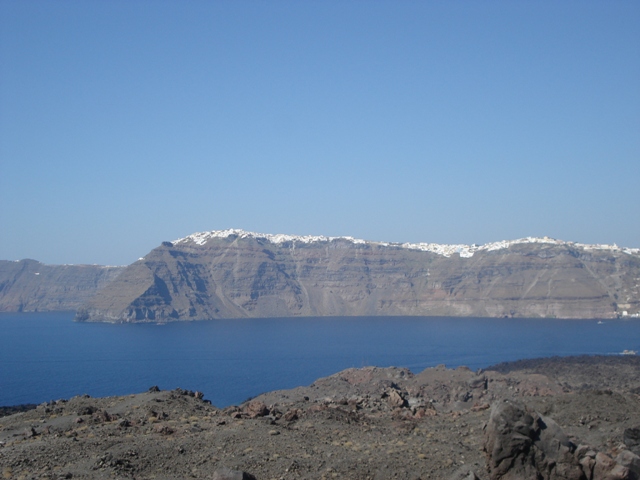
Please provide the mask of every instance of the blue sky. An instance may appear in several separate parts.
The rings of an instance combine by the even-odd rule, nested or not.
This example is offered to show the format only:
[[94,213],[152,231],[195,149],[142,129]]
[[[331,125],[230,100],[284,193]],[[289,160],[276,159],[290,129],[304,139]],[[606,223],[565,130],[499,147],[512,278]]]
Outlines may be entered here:
[[566,240],[640,247],[640,2],[452,1],[244,1],[105,1],[0,1],[0,259],[34,258],[47,263],[128,264],[161,243],[199,231],[238,228],[266,233],[348,235],[371,240],[478,244],[505,239],[545,235]]

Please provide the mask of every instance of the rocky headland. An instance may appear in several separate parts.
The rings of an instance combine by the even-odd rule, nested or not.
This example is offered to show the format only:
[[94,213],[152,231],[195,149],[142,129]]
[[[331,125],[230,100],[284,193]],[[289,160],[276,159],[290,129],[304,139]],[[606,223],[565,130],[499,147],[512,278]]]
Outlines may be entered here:
[[359,240],[348,237],[304,237],[258,234],[236,229],[195,234],[172,242],[164,243],[124,270],[115,280],[99,291],[79,309],[76,318],[80,321],[133,322],[160,322],[222,318],[310,316],[443,316],[605,318],[637,314],[640,310],[640,250],[600,245],[586,245],[543,238],[529,238],[480,246],[472,245],[399,244]]
[[451,370],[441,366],[415,373],[403,368],[366,368],[346,370],[296,389],[266,393],[237,406],[219,409],[209,403],[202,393],[182,390],[160,391],[155,387],[141,394],[120,397],[92,398],[85,396],[45,403],[29,410],[0,418],[0,465],[4,478],[246,479],[433,479],[616,480],[640,478],[640,357],[609,356],[540,359],[504,364],[475,372],[463,367]]
[[73,311],[88,301],[94,294],[113,280],[126,268],[118,267],[94,265],[47,265],[34,260],[27,259],[18,261],[8,261],[0,260],[0,312]]

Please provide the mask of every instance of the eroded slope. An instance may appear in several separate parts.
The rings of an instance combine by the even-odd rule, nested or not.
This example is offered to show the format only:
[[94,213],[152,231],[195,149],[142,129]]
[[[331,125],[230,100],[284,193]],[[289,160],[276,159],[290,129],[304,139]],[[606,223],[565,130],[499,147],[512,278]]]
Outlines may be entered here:
[[480,247],[414,245],[368,242],[345,238],[266,236],[239,231],[227,231],[166,242],[129,267],[120,278],[101,291],[79,311],[78,320],[92,321],[151,322],[246,317],[399,315],[449,316],[607,318],[640,311],[640,257],[636,251],[617,247],[587,246],[547,239],[507,242]]

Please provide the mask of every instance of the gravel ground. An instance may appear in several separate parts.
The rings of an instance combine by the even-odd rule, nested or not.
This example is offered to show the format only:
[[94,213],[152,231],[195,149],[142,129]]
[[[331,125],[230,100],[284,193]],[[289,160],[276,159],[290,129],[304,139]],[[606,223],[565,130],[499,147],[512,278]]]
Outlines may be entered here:
[[640,425],[640,357],[576,357],[567,359],[547,359],[510,363],[475,372],[463,367],[448,370],[443,365],[415,374],[403,368],[368,368],[346,370],[297,389],[267,393],[241,405],[221,410],[209,404],[200,393],[181,390],[159,391],[155,389],[136,395],[102,398],[79,397],[51,402],[0,418],[0,472],[4,478],[208,479],[222,466],[251,473],[258,479],[450,479],[461,469],[470,468],[482,479],[487,479],[482,444],[491,404],[507,399],[522,403],[557,421],[575,444],[586,444],[613,455],[621,445],[624,428]]

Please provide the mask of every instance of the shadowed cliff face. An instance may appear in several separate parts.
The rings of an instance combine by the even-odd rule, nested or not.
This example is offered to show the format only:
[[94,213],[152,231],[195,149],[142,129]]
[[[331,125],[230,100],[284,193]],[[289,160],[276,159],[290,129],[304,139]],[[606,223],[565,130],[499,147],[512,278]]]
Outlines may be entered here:
[[75,310],[102,288],[119,275],[126,267],[107,267],[95,265],[46,265],[34,260],[23,260],[19,261],[0,261],[0,311],[22,312]]
[[114,281],[101,290],[79,310],[77,320],[125,322],[189,320],[248,317],[384,315],[512,316],[521,317],[610,318],[626,309],[630,314],[639,311],[640,257],[623,252],[587,249],[570,244],[525,243],[491,251],[479,251],[467,258],[454,254],[449,257],[430,252],[403,248],[399,246],[351,241],[343,238],[309,242],[291,241],[273,242],[266,238],[232,235],[210,238],[201,244],[193,241],[166,242],[129,267]]

